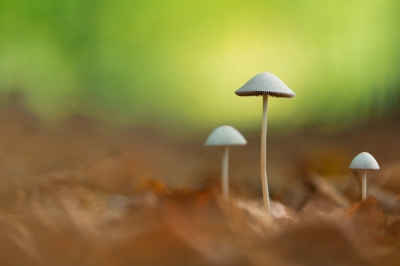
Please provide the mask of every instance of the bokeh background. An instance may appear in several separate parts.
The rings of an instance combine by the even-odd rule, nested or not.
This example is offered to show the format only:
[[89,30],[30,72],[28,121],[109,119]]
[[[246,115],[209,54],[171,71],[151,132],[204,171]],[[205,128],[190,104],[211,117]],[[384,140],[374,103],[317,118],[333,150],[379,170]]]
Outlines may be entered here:
[[379,118],[396,110],[400,96],[400,15],[400,3],[395,0],[328,0],[324,1],[308,0],[295,1],[269,0],[221,1],[201,0],[147,1],[143,0],[125,1],[98,0],[94,1],[66,0],[2,0],[0,4],[0,91],[3,102],[11,95],[18,94],[26,108],[35,115],[50,121],[61,121],[75,113],[117,125],[163,127],[185,131],[207,132],[218,124],[231,124],[243,129],[259,130],[261,114],[261,100],[256,98],[240,98],[233,92],[258,72],[269,71],[281,78],[297,95],[292,99],[273,99],[270,103],[270,126],[277,128],[292,128],[317,125],[329,128],[343,127],[371,119]]

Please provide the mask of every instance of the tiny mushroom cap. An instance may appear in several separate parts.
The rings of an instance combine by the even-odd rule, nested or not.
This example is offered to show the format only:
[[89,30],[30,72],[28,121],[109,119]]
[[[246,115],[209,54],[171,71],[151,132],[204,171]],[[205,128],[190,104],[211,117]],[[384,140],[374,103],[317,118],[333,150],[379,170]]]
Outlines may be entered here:
[[378,164],[374,157],[370,154],[366,152],[362,152],[354,158],[350,165],[350,169],[372,170],[378,170],[380,169]]
[[274,75],[268,72],[263,72],[258,74],[252,78],[245,84],[242,87],[235,91],[236,94],[240,96],[260,96],[266,94],[271,96],[278,97],[291,98],[295,96],[295,93],[284,83],[280,79]]
[[205,143],[206,146],[224,146],[239,145],[243,145],[247,144],[247,140],[243,137],[241,133],[231,126],[227,125],[223,125],[218,127],[210,134]]

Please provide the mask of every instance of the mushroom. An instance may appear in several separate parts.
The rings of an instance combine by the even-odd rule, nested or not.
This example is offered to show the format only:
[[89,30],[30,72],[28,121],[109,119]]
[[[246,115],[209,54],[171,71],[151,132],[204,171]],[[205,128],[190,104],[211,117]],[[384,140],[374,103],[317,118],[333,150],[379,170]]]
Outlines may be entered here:
[[261,146],[261,175],[263,195],[264,203],[264,207],[269,214],[270,212],[270,203],[268,187],[267,173],[266,164],[267,166],[266,151],[267,129],[267,112],[268,96],[287,98],[291,98],[295,96],[295,93],[286,86],[279,78],[272,74],[267,72],[263,72],[258,74],[252,78],[245,84],[239,89],[234,92],[240,96],[263,96],[263,118],[262,123]]
[[228,170],[229,146],[239,145],[243,145],[247,144],[247,142],[240,132],[231,126],[227,125],[223,125],[218,127],[210,134],[205,143],[206,146],[223,146],[222,169],[222,180],[221,178],[222,186],[222,193],[225,200],[229,200]]
[[378,170],[380,169],[378,164],[374,157],[370,154],[366,152],[362,152],[354,158],[349,167],[351,169],[363,170],[362,185],[362,200],[365,200],[367,196],[367,170]]

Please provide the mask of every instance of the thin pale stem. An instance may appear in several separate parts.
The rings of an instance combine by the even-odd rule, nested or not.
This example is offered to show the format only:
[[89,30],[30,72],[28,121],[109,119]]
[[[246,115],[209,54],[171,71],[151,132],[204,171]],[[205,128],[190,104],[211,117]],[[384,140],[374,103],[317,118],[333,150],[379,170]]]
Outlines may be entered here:
[[229,152],[229,148],[228,146],[224,146],[223,149],[222,168],[222,178],[221,183],[222,181],[222,194],[224,199],[227,200],[229,199],[229,185],[228,168]]
[[263,97],[263,111],[262,124],[261,145],[261,174],[262,186],[264,205],[265,210],[270,214],[271,214],[270,209],[270,204],[269,193],[267,175],[267,120],[267,116],[268,98],[268,94],[264,94]]
[[363,171],[362,184],[362,200],[365,200],[367,197],[367,170],[365,170]]

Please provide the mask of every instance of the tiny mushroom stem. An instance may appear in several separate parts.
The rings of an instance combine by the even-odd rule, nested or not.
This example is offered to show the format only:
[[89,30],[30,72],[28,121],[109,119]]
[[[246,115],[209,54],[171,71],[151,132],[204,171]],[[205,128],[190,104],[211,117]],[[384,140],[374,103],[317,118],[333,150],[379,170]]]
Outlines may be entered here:
[[223,148],[222,164],[221,179],[221,185],[223,198],[226,200],[229,200],[229,179],[228,170],[229,150],[229,146],[239,145],[243,145],[248,144],[246,140],[241,134],[241,133],[231,126],[227,125],[223,125],[218,127],[210,134],[205,143],[206,146],[222,146]]
[[365,170],[363,171],[362,184],[362,200],[365,200],[367,197],[367,170]]
[[374,157],[370,154],[366,152],[362,152],[354,158],[349,167],[351,169],[363,170],[362,183],[361,181],[362,200],[365,200],[367,197],[367,170],[378,170],[380,169],[378,164]]
[[267,147],[267,118],[268,96],[278,97],[283,98],[291,98],[295,96],[295,93],[282,82],[279,78],[272,74],[267,72],[263,72],[258,74],[252,78],[245,84],[234,92],[239,96],[263,96],[263,110],[261,142],[261,174],[262,186],[264,205],[265,210],[271,215],[268,184],[267,175],[267,157],[266,151]]
[[222,194],[224,199],[227,200],[229,199],[229,189],[228,170],[229,152],[229,146],[224,146],[223,149],[222,168]]
[[267,113],[268,103],[268,94],[264,94],[263,97],[263,113],[262,124],[261,145],[261,166],[260,164],[261,170],[262,189],[263,195],[264,207],[269,214],[270,212],[270,207],[269,192],[267,174],[267,117],[268,111]]

